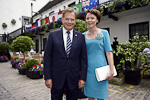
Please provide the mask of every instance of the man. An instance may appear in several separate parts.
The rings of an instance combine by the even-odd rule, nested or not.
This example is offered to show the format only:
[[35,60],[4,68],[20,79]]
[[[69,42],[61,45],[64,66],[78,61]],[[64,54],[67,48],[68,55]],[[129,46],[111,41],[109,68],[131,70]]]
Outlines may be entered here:
[[64,10],[62,14],[62,18],[63,28],[55,31],[50,32],[46,46],[45,50],[44,59],[44,75],[45,83],[48,88],[51,88],[51,96],[52,100],[62,100],[62,99],[64,88],[66,88],[66,96],[67,100],[77,100],[78,96],[78,88],[83,88],[83,87],[85,83],[87,71],[87,54],[85,40],[84,35],[81,34],[81,33],[74,30],[73,29],[76,24],[76,13],[75,13],[73,8],[68,8]]

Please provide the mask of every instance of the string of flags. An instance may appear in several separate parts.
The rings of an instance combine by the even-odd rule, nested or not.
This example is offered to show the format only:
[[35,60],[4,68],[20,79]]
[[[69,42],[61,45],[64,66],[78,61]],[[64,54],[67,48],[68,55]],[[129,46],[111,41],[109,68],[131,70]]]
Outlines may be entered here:
[[[25,31],[27,31],[35,28],[38,27],[45,25],[49,23],[54,22],[61,19],[62,17],[62,11],[60,11],[58,12],[53,14],[48,17],[44,18],[45,19],[38,20],[34,23],[33,24],[25,25]],[[99,5],[99,1],[99,0],[82,0],[82,3],[80,3],[76,5],[72,6],[72,7],[76,12],[77,13],[83,12],[81,11],[84,10],[90,9],[94,7]],[[100,0],[101,3],[100,5],[103,6],[109,5],[107,4],[110,2],[115,0]]]

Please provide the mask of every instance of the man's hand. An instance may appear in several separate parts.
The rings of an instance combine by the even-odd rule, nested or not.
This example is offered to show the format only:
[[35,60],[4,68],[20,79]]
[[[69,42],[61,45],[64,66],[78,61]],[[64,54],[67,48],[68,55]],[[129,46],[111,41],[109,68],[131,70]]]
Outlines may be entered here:
[[85,81],[83,80],[79,80],[78,87],[79,85],[79,89],[83,88],[85,84]]
[[52,79],[47,79],[46,81],[45,79],[45,84],[47,87],[48,88],[52,88]]

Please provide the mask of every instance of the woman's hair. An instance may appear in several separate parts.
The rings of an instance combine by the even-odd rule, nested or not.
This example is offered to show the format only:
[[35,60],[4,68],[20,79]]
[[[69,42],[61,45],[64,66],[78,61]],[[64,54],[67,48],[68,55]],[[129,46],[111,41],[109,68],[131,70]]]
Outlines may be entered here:
[[101,15],[100,11],[99,11],[95,9],[89,9],[91,10],[87,10],[84,17],[86,21],[86,17],[87,13],[88,13],[92,14],[96,16],[98,20],[98,21],[97,25],[99,23],[101,19]]
[[75,15],[75,18],[77,18],[77,14],[74,10],[74,9],[69,7],[65,9],[64,9],[62,13],[62,17],[64,18],[65,13],[68,12],[72,13],[72,11]]

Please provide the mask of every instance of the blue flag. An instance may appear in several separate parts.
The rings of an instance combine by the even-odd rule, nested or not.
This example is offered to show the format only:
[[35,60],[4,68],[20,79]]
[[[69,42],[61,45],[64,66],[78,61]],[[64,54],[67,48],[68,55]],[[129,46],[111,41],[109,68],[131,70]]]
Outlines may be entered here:
[[88,9],[88,10],[98,5],[99,5],[99,0],[83,0],[82,2],[82,6],[83,10]]

